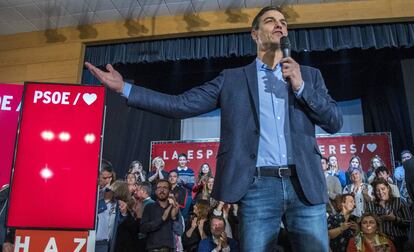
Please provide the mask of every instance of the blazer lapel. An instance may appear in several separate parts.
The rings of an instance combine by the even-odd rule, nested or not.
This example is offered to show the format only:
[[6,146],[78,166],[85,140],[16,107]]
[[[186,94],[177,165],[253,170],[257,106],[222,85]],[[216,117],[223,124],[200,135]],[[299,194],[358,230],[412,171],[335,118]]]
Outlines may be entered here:
[[259,103],[258,86],[257,75],[256,60],[250,64],[243,68],[246,75],[248,87],[250,92],[250,96],[253,103],[254,109],[254,115],[257,126],[259,129]]

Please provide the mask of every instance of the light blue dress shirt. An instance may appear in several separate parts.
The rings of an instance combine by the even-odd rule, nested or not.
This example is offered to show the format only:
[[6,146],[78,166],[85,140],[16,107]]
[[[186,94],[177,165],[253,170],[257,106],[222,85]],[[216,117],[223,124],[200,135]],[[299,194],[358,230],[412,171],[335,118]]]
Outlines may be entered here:
[[[293,164],[293,160],[291,148],[289,120],[289,100],[290,84],[285,81],[282,76],[282,69],[280,63],[273,69],[270,68],[257,57],[256,62],[258,83],[259,103],[259,111],[260,135],[256,167],[267,166],[279,166]],[[304,84],[303,82],[300,90],[294,94],[298,97],[303,93]]]

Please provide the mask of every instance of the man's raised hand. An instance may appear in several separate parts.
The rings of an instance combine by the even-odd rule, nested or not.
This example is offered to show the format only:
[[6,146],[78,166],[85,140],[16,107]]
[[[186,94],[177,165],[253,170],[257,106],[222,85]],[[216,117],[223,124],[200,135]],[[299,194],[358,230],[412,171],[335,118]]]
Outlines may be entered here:
[[101,70],[90,63],[85,61],[85,65],[92,74],[94,76],[102,83],[109,88],[115,91],[116,92],[121,93],[123,90],[124,85],[124,81],[122,75],[117,71],[113,68],[111,64],[107,64],[106,67],[107,72]]

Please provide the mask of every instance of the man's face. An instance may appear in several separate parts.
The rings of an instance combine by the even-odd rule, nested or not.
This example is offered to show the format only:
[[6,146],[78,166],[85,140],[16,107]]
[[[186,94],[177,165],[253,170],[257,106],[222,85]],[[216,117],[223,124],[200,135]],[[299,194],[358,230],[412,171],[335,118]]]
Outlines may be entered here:
[[225,228],[224,222],[221,220],[217,219],[213,218],[210,225],[212,235],[216,237],[219,237],[224,232]]
[[183,156],[180,156],[178,160],[179,166],[182,167],[186,167],[187,163],[187,158]]
[[99,184],[101,188],[103,188],[107,186],[109,186],[110,183],[112,179],[112,173],[111,173],[107,171],[102,171],[99,178]]
[[252,30],[252,36],[253,40],[255,40],[257,45],[264,50],[272,48],[276,48],[280,47],[280,38],[288,35],[287,22],[283,14],[278,11],[274,10],[270,10],[265,13],[260,17],[258,30]]
[[407,152],[408,153],[404,153],[401,157],[403,163],[404,162],[411,159],[412,158],[412,154]]
[[328,170],[328,165],[326,160],[325,159],[321,159],[322,168],[324,172]]
[[169,177],[168,179],[171,184],[174,185],[177,183],[178,177],[177,173],[175,172],[170,172]]
[[156,192],[156,197],[159,201],[163,201],[167,200],[170,192],[169,188],[169,184],[165,182],[161,182],[157,184],[155,194]]

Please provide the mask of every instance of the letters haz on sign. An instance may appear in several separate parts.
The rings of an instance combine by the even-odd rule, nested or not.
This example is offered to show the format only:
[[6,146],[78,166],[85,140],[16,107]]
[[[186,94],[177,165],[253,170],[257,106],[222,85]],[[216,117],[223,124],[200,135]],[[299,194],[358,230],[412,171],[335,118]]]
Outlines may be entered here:
[[77,252],[87,252],[88,231],[66,231],[44,230],[16,230],[15,245],[14,252],[35,252],[39,251],[52,252],[64,251]]

